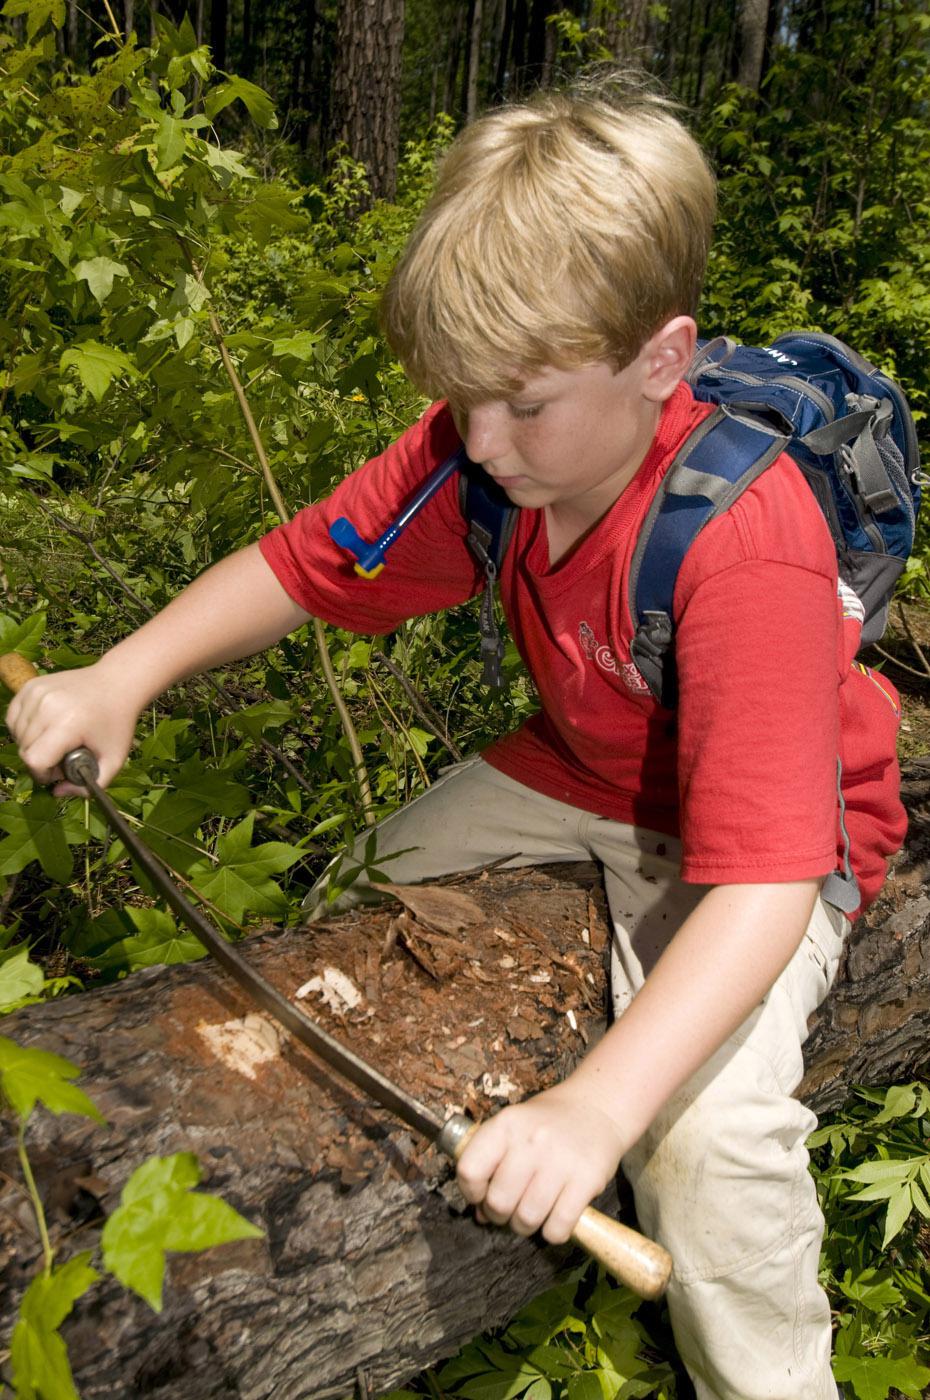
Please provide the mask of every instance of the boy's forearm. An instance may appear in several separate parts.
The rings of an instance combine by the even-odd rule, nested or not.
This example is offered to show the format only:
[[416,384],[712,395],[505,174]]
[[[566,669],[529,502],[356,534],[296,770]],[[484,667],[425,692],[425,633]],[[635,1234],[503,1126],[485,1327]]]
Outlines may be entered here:
[[631,1147],[676,1090],[715,1053],[761,1001],[796,951],[812,914],[821,881],[813,880],[783,884],[718,886],[710,889],[682,926],[627,1009],[566,1082],[620,1121],[620,1129]]
[[265,649],[307,621],[310,616],[290,598],[261,554],[257,543],[229,556],[199,576],[152,619],[107,652],[98,664],[103,675],[108,675],[136,700],[141,709],[169,686],[189,676]]

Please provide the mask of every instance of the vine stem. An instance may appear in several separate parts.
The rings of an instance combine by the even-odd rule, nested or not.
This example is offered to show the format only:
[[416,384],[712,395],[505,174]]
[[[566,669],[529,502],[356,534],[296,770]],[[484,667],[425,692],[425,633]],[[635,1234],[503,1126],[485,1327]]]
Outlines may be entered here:
[[[314,636],[324,677],[338,714],[352,754],[355,776],[358,783],[366,826],[373,826],[376,820],[369,776],[356,730],[335,674],[322,622],[316,618],[312,620]],[[270,464],[244,389],[226,344],[222,326],[213,308],[208,311],[210,328],[219,351],[225,372],[233,388],[275,509],[283,524],[291,519]],[[195,276],[202,284],[202,273],[195,263],[185,242],[180,239],[182,248]]]
[[22,1172],[29,1194],[35,1215],[41,1240],[44,1259],[44,1271],[46,1275],[51,1274],[54,1257],[49,1238],[44,1210],[36,1185],[25,1144],[25,1119],[20,1118],[17,1139],[17,1152]]

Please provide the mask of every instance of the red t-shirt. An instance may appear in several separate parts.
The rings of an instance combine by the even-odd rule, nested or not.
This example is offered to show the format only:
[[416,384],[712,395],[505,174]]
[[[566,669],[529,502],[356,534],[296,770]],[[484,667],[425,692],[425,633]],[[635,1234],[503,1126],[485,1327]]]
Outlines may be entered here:
[[[627,588],[632,554],[648,507],[682,440],[709,412],[682,383],[664,408],[655,439],[633,481],[571,556],[550,568],[544,512],[522,509],[501,573],[501,598],[512,634],[539,692],[540,711],[483,755],[490,764],[536,790],[602,816],[682,837],[682,878],[708,884],[800,880],[834,871],[844,846],[838,818],[837,755],[841,758],[846,827],[864,908],[882,884],[887,856],[900,846],[905,828],[895,753],[898,696],[886,678],[850,665],[858,641],[859,619],[838,595],[835,550],[822,514],[796,465],[783,455],[697,537],[681,567],[673,601],[680,702],[675,712],[662,708],[647,690],[629,654],[633,630]],[[365,539],[379,536],[434,467],[460,444],[448,407],[438,403],[390,448],[341,482],[334,493],[262,539],[263,555],[290,596],[311,614],[356,632],[386,632],[408,619],[462,602],[482,589],[483,576],[467,547],[456,478],[448,481],[391,547],[386,568],[372,581],[357,576],[351,559],[327,535],[332,520],[346,514]]]

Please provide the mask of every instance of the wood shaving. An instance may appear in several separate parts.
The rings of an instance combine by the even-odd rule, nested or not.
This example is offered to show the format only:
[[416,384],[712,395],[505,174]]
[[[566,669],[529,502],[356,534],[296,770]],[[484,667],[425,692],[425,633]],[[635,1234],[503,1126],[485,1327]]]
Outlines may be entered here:
[[257,1079],[257,1066],[280,1057],[284,1034],[273,1021],[261,1013],[253,1012],[242,1018],[219,1024],[197,1023],[195,1029],[208,1046],[215,1057],[232,1069],[250,1079]]

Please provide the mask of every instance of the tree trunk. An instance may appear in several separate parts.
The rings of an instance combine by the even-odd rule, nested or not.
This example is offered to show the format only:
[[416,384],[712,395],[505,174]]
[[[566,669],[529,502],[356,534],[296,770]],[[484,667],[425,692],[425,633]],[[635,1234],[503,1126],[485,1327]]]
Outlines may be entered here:
[[466,106],[466,123],[472,122],[476,116],[478,108],[478,82],[480,69],[483,10],[483,0],[473,0],[469,43]]
[[768,22],[769,0],[740,0],[738,17],[739,33],[739,51],[736,78],[740,85],[757,92],[761,81]]
[[334,139],[345,142],[351,155],[366,166],[373,198],[394,199],[399,136],[401,60],[404,30],[404,0],[344,0],[339,10],[335,64],[333,76]]
[[618,61],[628,62],[641,57],[646,43],[650,9],[649,0],[626,0],[623,4],[610,6],[604,13],[603,24],[606,44]]
[[228,0],[211,0],[210,13],[210,45],[213,62],[218,69],[225,71],[227,64]]
[[[508,1317],[550,1282],[567,1253],[475,1225],[457,1193],[449,1164],[392,1118],[344,1086],[307,1052],[275,1037],[235,988],[210,962],[139,973],[119,984],[5,1017],[3,1034],[82,1064],[81,1084],[104,1112],[109,1125],[36,1111],[26,1138],[59,1258],[97,1244],[102,1221],[132,1170],[152,1153],[197,1152],[208,1191],[222,1195],[267,1232],[262,1239],[169,1259],[164,1313],[157,1315],[105,1277],[62,1326],[83,1400],[125,1395],[197,1400],[342,1400],[362,1375],[374,1394],[391,1387]],[[593,866],[553,866],[471,876],[405,893],[406,911],[393,904],[348,915],[312,929],[251,939],[247,952],[256,967],[290,995],[310,978],[337,967],[361,994],[357,1005],[333,1011],[312,991],[305,1006],[338,1037],[438,1112],[461,1107],[480,1116],[562,1078],[602,1030],[607,928],[599,877]],[[904,788],[912,819],[910,838],[878,903],[853,930],[836,987],[812,1027],[802,1097],[818,1111],[841,1105],[853,1084],[880,1084],[911,1077],[927,1065],[930,1018],[930,763],[910,767]],[[7,1339],[22,1289],[41,1264],[21,1189],[13,1132],[7,1123],[0,1144],[0,1258],[4,1263],[0,1338]],[[265,1041],[248,1040],[249,1026],[262,1029]]]

